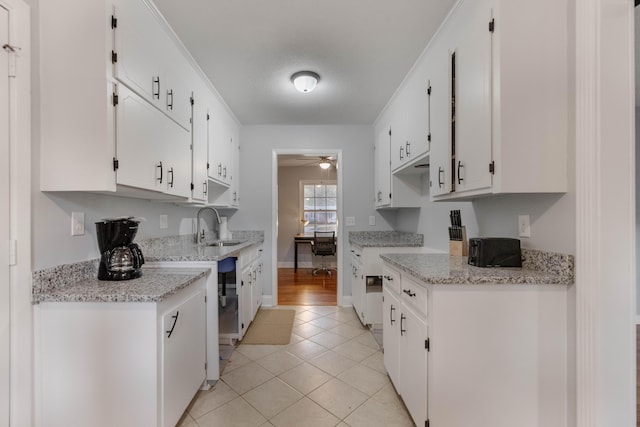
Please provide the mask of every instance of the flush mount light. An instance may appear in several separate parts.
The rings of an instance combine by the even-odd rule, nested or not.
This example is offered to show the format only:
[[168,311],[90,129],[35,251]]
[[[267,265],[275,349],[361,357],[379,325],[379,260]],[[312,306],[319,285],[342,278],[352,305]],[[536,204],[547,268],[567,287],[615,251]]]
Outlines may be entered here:
[[291,80],[296,89],[301,92],[306,93],[310,92],[314,90],[320,78],[318,74],[314,72],[310,71],[302,71],[295,73],[291,76]]

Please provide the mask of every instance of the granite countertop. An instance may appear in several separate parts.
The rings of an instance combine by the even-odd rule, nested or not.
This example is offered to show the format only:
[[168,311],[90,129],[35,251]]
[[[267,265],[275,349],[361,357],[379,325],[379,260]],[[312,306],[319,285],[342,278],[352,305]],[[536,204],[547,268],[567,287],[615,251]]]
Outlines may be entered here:
[[424,240],[423,235],[414,233],[393,231],[353,231],[349,233],[349,243],[354,246],[357,246],[361,248],[372,247],[422,247]]
[[143,273],[141,277],[137,279],[118,281],[102,281],[95,278],[89,278],[72,283],[43,290],[33,293],[32,303],[49,302],[158,302],[163,300],[208,274],[209,269],[177,268],[142,268]]
[[[380,255],[383,260],[390,265],[399,269],[426,284],[556,284],[565,285],[573,283],[573,257],[560,254],[555,258],[549,257],[548,253],[543,256],[534,253],[540,251],[531,251],[527,254],[523,250],[523,257],[531,260],[523,262],[523,268],[484,268],[467,265],[467,257],[451,256],[447,254],[384,254]],[[538,257],[551,265],[547,267],[536,264]]]
[[208,246],[219,240],[213,239],[208,235],[204,243],[200,244],[193,243],[193,236],[183,236],[179,238],[155,239],[141,242],[140,246],[145,258],[145,262],[169,262],[192,261],[218,261],[233,256],[238,256],[241,251],[253,245],[258,244],[263,242],[264,236],[263,232],[233,232],[233,239],[223,240],[223,242],[240,242],[236,245],[230,246]]

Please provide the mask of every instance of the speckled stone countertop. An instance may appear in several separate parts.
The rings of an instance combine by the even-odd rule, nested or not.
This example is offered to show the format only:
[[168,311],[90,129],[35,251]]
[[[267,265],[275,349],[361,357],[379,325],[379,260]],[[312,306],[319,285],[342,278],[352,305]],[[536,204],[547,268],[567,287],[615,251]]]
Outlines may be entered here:
[[209,269],[169,268],[144,268],[141,278],[122,281],[101,281],[96,278],[89,278],[69,284],[48,289],[33,294],[33,303],[50,302],[158,302],[163,300],[193,283],[206,275]]
[[371,247],[419,247],[423,246],[423,235],[421,234],[393,231],[351,231],[349,234],[349,244],[362,248]]
[[[539,251],[523,250],[523,268],[484,268],[467,265],[467,257],[451,256],[447,254],[384,254],[380,255],[384,261],[426,284],[554,284],[565,285],[574,283],[573,268],[573,257],[568,255],[547,253]],[[548,262],[547,266],[536,264],[541,260]]]
[[264,232],[258,231],[246,231],[242,232],[233,232],[233,238],[226,241],[241,242],[233,246],[208,246],[215,241],[211,236],[207,235],[203,244],[197,245],[193,240],[193,236],[182,236],[167,238],[150,239],[139,243],[146,262],[169,262],[192,261],[218,261],[231,256],[238,256],[241,251],[253,245],[264,242]]

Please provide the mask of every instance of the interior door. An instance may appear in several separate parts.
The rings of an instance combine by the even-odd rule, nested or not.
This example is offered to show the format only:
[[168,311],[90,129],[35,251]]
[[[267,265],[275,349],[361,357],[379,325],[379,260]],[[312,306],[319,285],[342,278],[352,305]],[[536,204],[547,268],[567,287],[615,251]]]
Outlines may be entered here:
[[[0,415],[0,426],[9,426],[10,373],[10,295],[9,250],[10,228],[9,160],[9,49],[0,49],[0,199],[0,332]],[[9,44],[8,30],[9,26],[9,12],[0,6],[0,47]]]

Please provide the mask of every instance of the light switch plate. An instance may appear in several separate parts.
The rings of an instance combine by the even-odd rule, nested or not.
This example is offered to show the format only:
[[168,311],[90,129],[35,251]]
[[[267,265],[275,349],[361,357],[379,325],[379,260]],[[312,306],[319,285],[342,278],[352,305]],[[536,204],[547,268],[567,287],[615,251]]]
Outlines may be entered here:
[[71,235],[74,236],[85,235],[85,216],[84,212],[72,212],[71,217]]
[[369,216],[369,224],[370,226],[374,226],[376,221],[374,220],[376,220],[375,216]]
[[531,237],[530,219],[530,215],[519,215],[518,220],[518,229],[519,237]]
[[356,220],[355,222],[355,217],[351,216],[348,216],[345,218],[346,222],[346,226],[355,226]]
[[161,214],[159,218],[159,228],[162,229],[167,229],[168,227],[168,215],[164,214]]

